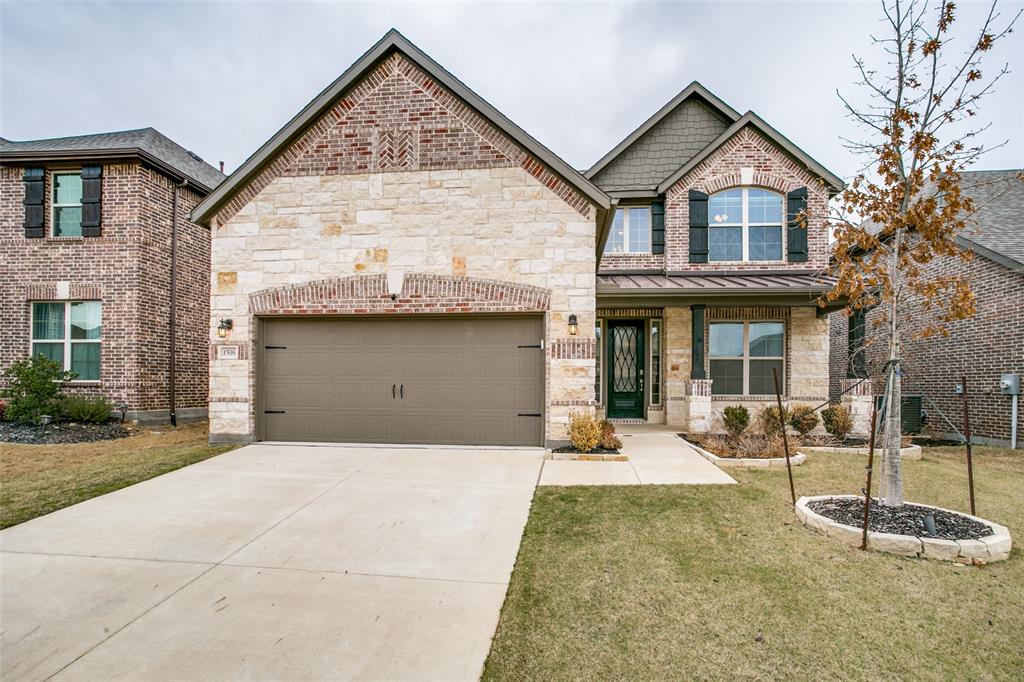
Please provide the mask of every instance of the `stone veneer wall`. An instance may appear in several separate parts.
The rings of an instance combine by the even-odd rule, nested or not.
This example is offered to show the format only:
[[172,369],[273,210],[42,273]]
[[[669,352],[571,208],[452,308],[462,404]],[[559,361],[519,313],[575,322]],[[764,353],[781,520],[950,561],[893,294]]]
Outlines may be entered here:
[[[253,339],[252,298],[267,289],[316,281],[397,271],[405,275],[404,299],[414,279],[426,275],[487,280],[539,287],[549,293],[546,314],[547,440],[563,440],[569,409],[593,405],[595,292],[595,218],[584,216],[519,166],[485,168],[276,178],[216,232],[213,247],[211,341],[217,346],[216,326],[221,318],[232,318],[235,325],[228,343],[249,346]],[[211,360],[211,434],[218,438],[246,439],[254,434],[254,377],[251,348],[240,360]],[[580,336],[567,338],[568,315],[578,316]],[[429,296],[395,310],[408,312],[433,298]],[[443,305],[436,312],[467,310]]]

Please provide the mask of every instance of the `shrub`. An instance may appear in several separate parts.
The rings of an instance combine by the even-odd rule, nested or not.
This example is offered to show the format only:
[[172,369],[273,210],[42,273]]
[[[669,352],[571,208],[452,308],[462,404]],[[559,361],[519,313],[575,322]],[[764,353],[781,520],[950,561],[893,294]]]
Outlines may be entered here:
[[67,396],[60,403],[61,414],[72,421],[102,423],[108,421],[115,406],[104,396],[93,398],[78,396]]
[[800,404],[789,409],[789,417],[788,422],[800,435],[805,436],[811,432],[819,423],[819,419],[812,406]]
[[600,423],[591,412],[569,412],[569,437],[572,444],[580,453],[589,453],[600,443],[602,434]]
[[59,402],[63,397],[63,385],[77,376],[74,372],[63,371],[61,363],[47,358],[41,355],[36,355],[29,359],[16,362],[6,369],[3,374],[8,380],[6,417],[13,421],[36,421],[41,414],[56,414],[59,409]]
[[768,437],[782,434],[782,423],[789,423],[789,410],[783,405],[783,417],[780,421],[778,406],[767,406],[758,411],[757,417],[757,429],[761,435]]
[[749,424],[750,417],[748,409],[740,404],[733,406],[728,406],[723,409],[722,417],[726,431],[732,438],[737,438],[745,431]]
[[600,422],[601,437],[600,438],[599,446],[606,450],[619,450],[622,446],[622,442],[616,435],[615,425],[606,419]]
[[853,429],[853,421],[847,408],[840,404],[833,404],[821,412],[821,418],[825,429],[831,436],[842,442]]

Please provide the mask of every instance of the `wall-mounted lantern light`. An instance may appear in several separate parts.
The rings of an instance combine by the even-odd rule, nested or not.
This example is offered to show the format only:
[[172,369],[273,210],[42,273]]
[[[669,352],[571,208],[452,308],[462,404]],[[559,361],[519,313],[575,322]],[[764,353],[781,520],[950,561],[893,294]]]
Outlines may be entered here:
[[578,322],[576,314],[570,314],[568,321],[569,335],[575,336],[578,332]]
[[229,334],[233,327],[233,320],[229,319],[221,319],[219,324],[217,328],[217,333],[219,338],[226,338]]

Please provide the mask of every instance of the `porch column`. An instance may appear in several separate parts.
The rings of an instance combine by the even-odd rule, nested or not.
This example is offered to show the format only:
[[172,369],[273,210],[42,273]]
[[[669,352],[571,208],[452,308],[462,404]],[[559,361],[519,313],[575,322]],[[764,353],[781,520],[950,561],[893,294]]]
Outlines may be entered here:
[[701,304],[690,305],[691,311],[692,323],[691,334],[692,358],[691,373],[690,378],[700,380],[706,379],[704,356],[705,358],[705,340],[704,336],[705,320],[705,305]]

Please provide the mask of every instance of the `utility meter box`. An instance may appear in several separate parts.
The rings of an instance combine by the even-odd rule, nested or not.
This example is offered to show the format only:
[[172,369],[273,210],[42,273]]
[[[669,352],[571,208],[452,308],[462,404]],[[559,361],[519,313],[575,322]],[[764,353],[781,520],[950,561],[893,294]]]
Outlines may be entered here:
[[1000,388],[1003,395],[1020,395],[1020,375],[1011,373],[1009,374],[1002,374],[1000,381]]

